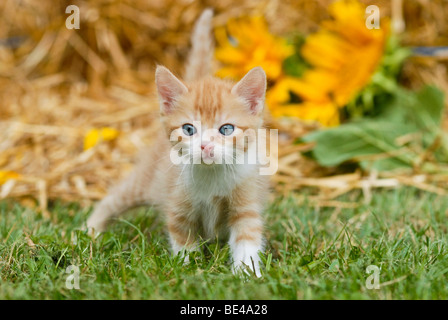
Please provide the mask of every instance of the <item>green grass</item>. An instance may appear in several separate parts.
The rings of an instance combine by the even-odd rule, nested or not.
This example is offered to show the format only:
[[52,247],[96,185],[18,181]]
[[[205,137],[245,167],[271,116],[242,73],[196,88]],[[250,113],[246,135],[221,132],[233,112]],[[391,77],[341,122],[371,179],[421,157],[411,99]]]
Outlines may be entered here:
[[[448,199],[409,188],[377,191],[369,205],[362,205],[363,197],[357,192],[341,197],[340,201],[358,201],[361,205],[355,209],[323,208],[297,204],[292,198],[279,198],[266,210],[267,246],[262,259],[266,267],[262,279],[250,278],[242,279],[233,275],[228,264],[229,250],[226,245],[204,244],[202,252],[192,254],[188,265],[183,265],[180,258],[171,256],[163,220],[151,209],[139,209],[114,225],[109,231],[94,241],[79,229],[90,212],[76,204],[53,203],[51,208],[52,222],[32,210],[24,208],[10,201],[0,202],[0,299],[448,299],[447,215]],[[66,289],[66,268],[73,264],[80,267],[79,289]],[[366,269],[370,264],[380,267],[380,289],[368,289],[365,282],[369,276]]]

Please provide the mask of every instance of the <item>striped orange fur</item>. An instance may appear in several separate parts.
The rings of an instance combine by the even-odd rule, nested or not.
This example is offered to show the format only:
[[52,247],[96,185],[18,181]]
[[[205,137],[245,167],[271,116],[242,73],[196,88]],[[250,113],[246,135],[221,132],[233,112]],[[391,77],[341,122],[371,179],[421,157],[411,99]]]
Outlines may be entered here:
[[[268,190],[268,183],[265,176],[259,175],[258,163],[218,163],[218,160],[234,159],[237,152],[247,153],[247,144],[244,132],[249,128],[255,132],[262,127],[262,116],[266,86],[266,77],[262,68],[254,68],[240,81],[236,83],[204,75],[204,65],[195,75],[195,67],[190,65],[187,69],[189,82],[184,82],[175,77],[166,67],[159,66],[156,71],[156,81],[160,104],[160,114],[163,130],[159,135],[156,145],[149,149],[140,160],[133,173],[116,187],[98,204],[87,222],[88,228],[102,232],[110,221],[133,206],[148,204],[156,207],[166,218],[168,232],[174,253],[196,249],[198,237],[205,239],[227,239],[232,252],[233,270],[237,271],[243,269],[247,266],[260,276],[260,260],[258,254],[263,248],[263,224],[262,213]],[[171,151],[178,145],[182,145],[182,150],[187,152],[183,159],[198,160],[198,163],[173,163]],[[202,35],[192,39],[209,42],[204,38],[206,33],[201,27],[210,27],[209,12],[202,22],[194,29]],[[186,133],[184,126],[200,123],[200,127],[194,127],[191,135]],[[196,44],[198,52],[204,52],[204,46]],[[230,126],[229,134],[221,128],[225,125]],[[212,164],[205,163],[205,157],[214,161]],[[194,148],[196,143],[200,144],[199,152]],[[179,139],[169,140],[174,135],[183,139]],[[194,63],[199,63],[195,56]]]

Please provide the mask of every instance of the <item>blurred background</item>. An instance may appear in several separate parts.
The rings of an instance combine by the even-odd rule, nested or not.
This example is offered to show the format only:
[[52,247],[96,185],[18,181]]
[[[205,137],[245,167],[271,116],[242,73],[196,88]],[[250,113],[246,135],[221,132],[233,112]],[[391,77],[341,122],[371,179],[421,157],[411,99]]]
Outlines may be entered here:
[[[274,189],[281,194],[312,188],[311,200],[322,206],[338,205],[336,197],[352,190],[361,190],[369,200],[373,188],[409,185],[440,194],[446,194],[448,177],[444,147],[448,82],[447,70],[448,64],[448,0],[359,1],[336,5],[330,0],[261,1],[249,0],[193,1],[103,0],[93,1],[7,0],[0,3],[1,26],[0,31],[0,198],[13,198],[25,205],[37,207],[47,216],[49,200],[61,199],[89,204],[105,195],[108,188],[131,170],[139,150],[153,143],[159,129],[157,98],[154,89],[154,72],[156,64],[163,64],[181,76],[189,50],[192,27],[204,8],[211,7],[215,13],[213,22],[217,43],[215,68],[218,75],[238,78],[237,71],[249,67],[262,51],[266,68],[272,68],[266,120],[269,127],[279,129],[279,172],[271,178]],[[315,147],[328,136],[318,136],[328,128],[348,130],[358,120],[373,121],[393,99],[408,102],[419,110],[443,103],[432,118],[439,129],[434,133],[428,124],[423,129],[432,132],[416,139],[412,128],[405,128],[392,137],[390,148],[396,148],[404,165],[398,166],[380,165],[373,160],[366,165],[363,157],[381,154],[371,149],[356,155],[341,155],[341,161],[326,161]],[[381,23],[379,30],[368,30],[359,9],[374,4],[380,9]],[[68,5],[79,6],[80,29],[67,29]],[[319,99],[322,88],[315,83],[335,83]],[[375,133],[384,129],[384,122],[375,122]],[[394,150],[386,149],[386,157],[396,157]],[[345,48],[352,56],[334,50],[338,47]],[[334,66],[325,66],[323,61],[337,60]],[[425,85],[432,85],[437,91],[425,90]],[[330,79],[330,74],[341,74],[341,78]],[[328,80],[312,81],[328,74]],[[412,140],[424,141],[418,146],[413,145]],[[335,149],[328,152],[341,152],[333,142]],[[350,85],[352,91],[343,94]],[[246,59],[235,59],[242,54]]]

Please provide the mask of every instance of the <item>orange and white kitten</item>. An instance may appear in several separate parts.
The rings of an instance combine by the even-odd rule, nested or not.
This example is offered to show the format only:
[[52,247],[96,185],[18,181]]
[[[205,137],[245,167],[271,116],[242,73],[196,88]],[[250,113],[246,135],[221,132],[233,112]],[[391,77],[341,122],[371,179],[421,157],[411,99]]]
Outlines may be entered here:
[[[268,182],[265,176],[259,174],[259,164],[235,163],[236,153],[247,154],[247,130],[257,131],[262,126],[266,81],[265,72],[259,67],[252,69],[236,84],[206,75],[210,70],[213,49],[210,35],[212,14],[211,10],[206,10],[198,21],[192,36],[193,47],[186,70],[187,83],[179,80],[166,67],[158,66],[155,75],[160,104],[160,113],[164,131],[130,176],[113,189],[97,206],[87,222],[87,228],[102,232],[111,220],[132,207],[144,204],[153,205],[165,215],[170,241],[174,253],[197,249],[198,238],[214,240],[227,239],[232,253],[233,272],[249,267],[260,277],[260,261],[258,253],[263,249],[263,227],[262,210],[268,194]],[[182,151],[181,161],[172,161]]]

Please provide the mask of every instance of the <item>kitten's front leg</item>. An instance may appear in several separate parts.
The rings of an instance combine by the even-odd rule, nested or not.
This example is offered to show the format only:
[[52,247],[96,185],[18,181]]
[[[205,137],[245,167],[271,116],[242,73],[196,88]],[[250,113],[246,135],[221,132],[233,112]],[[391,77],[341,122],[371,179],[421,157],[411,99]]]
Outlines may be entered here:
[[170,241],[174,256],[183,251],[184,257],[184,262],[188,262],[188,257],[187,252],[193,251],[197,249],[197,242],[196,240],[198,229],[196,221],[190,219],[188,215],[184,210],[180,209],[175,211],[168,215],[167,223]]
[[125,179],[118,185],[110,191],[108,195],[99,202],[95,207],[95,209],[87,221],[87,227],[90,232],[95,231],[96,233],[103,232],[111,221],[127,210],[133,207],[144,204],[146,201],[146,188],[149,182],[146,179],[146,175],[136,169]]
[[233,269],[234,273],[244,270],[247,266],[259,277],[261,276],[260,269],[260,259],[258,254],[263,248],[263,238],[262,234],[263,230],[263,223],[261,215],[258,211],[250,210],[245,210],[242,208],[236,210],[229,218],[229,223],[230,233],[229,244],[232,252],[233,260]]

